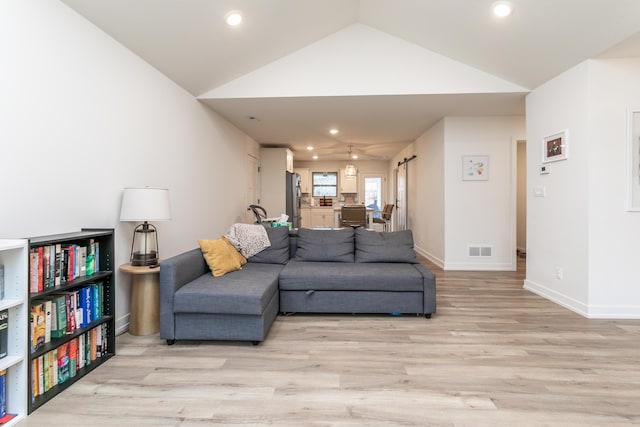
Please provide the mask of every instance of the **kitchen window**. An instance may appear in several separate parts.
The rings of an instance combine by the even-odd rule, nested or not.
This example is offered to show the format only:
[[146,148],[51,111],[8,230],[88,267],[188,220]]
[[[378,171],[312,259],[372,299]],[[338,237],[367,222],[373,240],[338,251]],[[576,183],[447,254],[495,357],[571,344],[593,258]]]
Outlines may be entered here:
[[313,197],[337,197],[337,172],[313,172],[312,175]]

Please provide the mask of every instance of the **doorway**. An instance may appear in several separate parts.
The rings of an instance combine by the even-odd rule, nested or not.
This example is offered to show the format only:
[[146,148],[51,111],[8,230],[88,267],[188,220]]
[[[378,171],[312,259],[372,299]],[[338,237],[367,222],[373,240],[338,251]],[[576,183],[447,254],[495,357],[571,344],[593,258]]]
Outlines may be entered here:
[[255,221],[255,217],[252,211],[248,209],[249,205],[256,204],[260,205],[260,160],[248,154],[247,159],[247,164],[246,169],[247,173],[246,184],[246,202],[247,210],[245,214],[245,222],[250,224]]
[[407,229],[407,215],[406,217],[407,204],[406,193],[407,163],[405,162],[396,168],[395,179],[396,196],[395,223],[394,230],[400,231]]
[[526,141],[522,140],[517,140],[516,168],[516,178],[517,182],[516,187],[516,252],[519,257],[526,258],[526,247],[527,243],[526,238],[527,230],[526,226],[527,216],[527,181],[526,177],[527,173]]

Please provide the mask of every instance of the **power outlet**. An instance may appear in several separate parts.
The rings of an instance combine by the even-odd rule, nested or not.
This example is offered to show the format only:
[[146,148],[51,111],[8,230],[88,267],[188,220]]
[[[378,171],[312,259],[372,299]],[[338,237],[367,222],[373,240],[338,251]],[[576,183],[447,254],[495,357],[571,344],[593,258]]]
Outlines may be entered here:
[[563,269],[561,268],[556,268],[556,279],[558,280],[562,280],[563,278]]

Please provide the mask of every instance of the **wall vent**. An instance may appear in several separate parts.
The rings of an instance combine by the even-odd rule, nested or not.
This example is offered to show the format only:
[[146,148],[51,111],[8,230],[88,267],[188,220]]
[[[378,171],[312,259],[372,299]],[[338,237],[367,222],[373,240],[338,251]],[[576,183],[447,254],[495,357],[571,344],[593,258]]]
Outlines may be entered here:
[[469,246],[468,249],[468,256],[471,257],[491,257],[492,255],[492,247],[490,246]]

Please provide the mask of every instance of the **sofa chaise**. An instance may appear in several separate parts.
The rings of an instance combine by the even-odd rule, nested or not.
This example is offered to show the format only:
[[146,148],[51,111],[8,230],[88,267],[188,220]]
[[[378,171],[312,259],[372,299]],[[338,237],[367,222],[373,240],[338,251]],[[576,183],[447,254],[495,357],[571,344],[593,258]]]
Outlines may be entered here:
[[160,272],[160,337],[172,345],[177,340],[227,340],[250,341],[256,344],[264,340],[278,313],[410,313],[421,314],[428,318],[436,311],[435,278],[433,273],[416,260],[411,230],[389,233],[349,228],[330,230],[300,229],[290,234],[286,227],[266,228],[271,246],[248,259],[242,269],[217,277],[213,277],[199,247],[162,261]]

